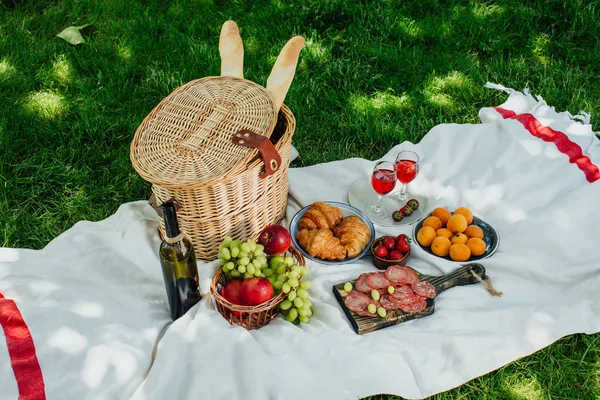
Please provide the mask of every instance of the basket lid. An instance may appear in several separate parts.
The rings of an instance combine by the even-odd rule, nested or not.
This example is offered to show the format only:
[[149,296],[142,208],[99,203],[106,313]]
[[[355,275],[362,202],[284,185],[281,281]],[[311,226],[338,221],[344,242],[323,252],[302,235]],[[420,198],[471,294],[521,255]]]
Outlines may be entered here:
[[248,157],[252,157],[257,153],[255,149],[234,144],[231,139],[239,130],[246,129],[263,136],[270,137],[277,121],[277,114],[274,99],[263,87],[249,80],[232,77],[208,77],[192,81],[176,89],[153,109],[138,128],[131,144],[130,155],[132,163],[137,172],[147,181],[169,187],[183,186],[205,182],[224,175]]

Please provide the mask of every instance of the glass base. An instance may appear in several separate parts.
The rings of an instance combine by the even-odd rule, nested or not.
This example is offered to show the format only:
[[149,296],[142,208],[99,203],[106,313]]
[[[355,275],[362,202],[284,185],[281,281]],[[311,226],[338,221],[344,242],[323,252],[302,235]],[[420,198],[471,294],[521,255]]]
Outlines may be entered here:
[[365,206],[365,212],[371,220],[372,222],[377,224],[384,223],[388,223],[391,219],[391,215],[385,207],[374,204],[369,204]]
[[398,201],[405,201],[409,199],[410,198],[408,192],[402,193],[399,192],[396,197]]

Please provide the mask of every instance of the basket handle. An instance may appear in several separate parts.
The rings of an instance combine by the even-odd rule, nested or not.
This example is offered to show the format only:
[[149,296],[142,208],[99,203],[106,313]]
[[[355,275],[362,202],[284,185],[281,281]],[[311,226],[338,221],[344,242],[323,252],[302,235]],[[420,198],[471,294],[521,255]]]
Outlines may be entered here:
[[262,179],[277,172],[281,166],[281,158],[277,151],[269,139],[265,136],[259,135],[247,129],[242,129],[232,137],[232,142],[235,144],[247,147],[255,148],[259,150],[265,163],[265,171],[258,176]]
[[181,142],[180,142],[179,146],[190,150],[197,150],[215,127],[221,123],[230,112],[229,108],[218,104],[216,104],[210,114],[193,134],[187,139]]

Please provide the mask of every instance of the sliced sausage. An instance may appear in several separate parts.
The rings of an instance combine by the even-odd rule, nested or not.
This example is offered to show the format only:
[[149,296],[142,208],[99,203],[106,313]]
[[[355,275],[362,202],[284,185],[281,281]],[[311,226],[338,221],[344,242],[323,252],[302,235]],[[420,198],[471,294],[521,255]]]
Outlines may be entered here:
[[366,309],[364,310],[355,312],[355,314],[359,315],[360,316],[365,316],[369,317],[377,315],[378,314],[372,314]]
[[394,293],[392,293],[392,296],[397,299],[402,300],[407,299],[405,298],[414,299],[415,294],[416,295],[411,286],[396,286],[395,289]]
[[370,273],[367,279],[368,286],[369,286],[374,289],[382,289],[386,288],[391,285],[387,278],[386,280],[385,273],[383,272],[378,272],[374,273]]
[[373,288],[368,284],[368,278],[369,274],[368,273],[367,273],[360,274],[355,283],[355,289],[360,292],[366,293],[370,293]]
[[404,312],[409,313],[415,313],[423,311],[427,306],[427,299],[419,296],[419,300],[417,302],[399,308]]
[[423,281],[412,285],[412,289],[413,289],[415,293],[423,297],[429,298],[433,298],[435,297],[437,293],[435,288],[431,283],[424,281]]
[[380,298],[380,302],[381,306],[387,310],[394,310],[399,308],[398,304],[396,302],[394,297],[393,297],[389,294],[385,294]]
[[419,279],[417,273],[411,268],[403,266],[394,265],[387,268],[385,272],[385,276],[387,280],[391,282],[395,285],[405,286],[406,285],[410,285],[418,283]]
[[366,309],[372,300],[365,294],[355,290],[352,290],[346,297],[344,301],[345,305],[351,311],[357,313],[362,311]]
[[[355,313],[358,314],[356,315],[362,316],[375,317],[379,315],[376,313],[370,313],[366,307],[364,310]],[[371,299],[369,299],[370,301],[370,303],[375,304],[376,308],[382,307],[381,306],[380,302],[375,301]]]

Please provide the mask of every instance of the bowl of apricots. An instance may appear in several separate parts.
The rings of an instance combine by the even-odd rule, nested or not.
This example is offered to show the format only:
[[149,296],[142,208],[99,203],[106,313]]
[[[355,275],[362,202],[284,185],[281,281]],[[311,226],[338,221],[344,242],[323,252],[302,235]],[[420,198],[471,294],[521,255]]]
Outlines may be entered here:
[[493,227],[481,219],[473,215],[469,208],[462,206],[452,211],[448,208],[440,207],[435,208],[432,212],[422,219],[414,226],[413,237],[422,249],[430,254],[456,262],[462,262],[480,260],[489,257],[497,250],[499,243],[499,236]]

